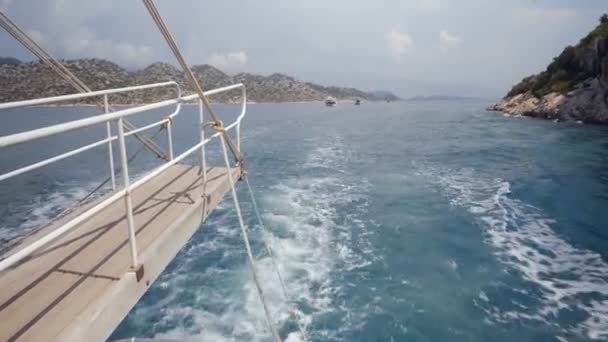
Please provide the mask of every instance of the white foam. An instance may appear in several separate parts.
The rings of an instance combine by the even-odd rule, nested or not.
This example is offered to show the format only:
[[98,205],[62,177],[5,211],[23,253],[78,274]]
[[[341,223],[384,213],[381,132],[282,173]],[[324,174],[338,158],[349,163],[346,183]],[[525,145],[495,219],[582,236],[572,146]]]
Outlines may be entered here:
[[50,222],[59,214],[64,210],[75,204],[79,200],[89,193],[90,189],[98,185],[94,183],[79,185],[57,184],[61,190],[55,192],[39,194],[32,197],[30,203],[19,208],[19,213],[15,214],[28,219],[17,226],[8,226],[4,225],[0,226],[0,239],[4,240],[6,245],[0,246],[0,251],[9,249],[20,242],[24,238],[36,232]]
[[[276,257],[279,267],[304,327],[309,328],[316,318],[335,310],[350,310],[346,308],[336,308],[333,299],[343,284],[334,283],[332,275],[337,271],[350,270],[366,265],[370,262],[350,248],[352,227],[364,228],[367,224],[362,218],[366,208],[365,193],[367,186],[366,180],[343,172],[349,157],[337,137],[334,141],[324,142],[309,153],[301,175],[285,179],[271,186],[267,193],[258,193],[264,218],[270,232],[267,237]],[[144,322],[155,312],[162,312],[162,319],[154,325],[173,327],[156,334],[156,338],[182,338],[189,335],[194,340],[231,341],[241,340],[254,341],[266,341],[270,337],[263,311],[246,260],[231,204],[224,201],[214,218],[206,224],[205,230],[213,229],[217,236],[190,247],[174,270],[164,273],[158,281],[161,288],[169,292],[161,302],[140,305],[130,314],[139,326],[148,326]],[[261,249],[259,227],[250,222],[250,235],[258,261],[257,268],[272,315],[288,342],[301,340],[287,309],[271,259]],[[235,262],[238,266],[221,269],[214,265],[202,270],[196,277],[202,283],[200,289],[185,285],[196,272],[196,261],[201,259],[201,253],[219,253]],[[183,303],[178,299],[184,292],[193,292],[196,299],[193,304]],[[242,201],[244,217],[253,217],[251,210],[242,194]],[[324,168],[321,176],[306,176],[311,168]],[[352,206],[347,217],[336,211],[338,206]],[[220,279],[225,286],[221,289],[203,282]],[[315,336],[331,336],[335,331],[315,330]],[[361,324],[354,318],[351,324]]]
[[[556,327],[566,333],[576,333],[592,339],[608,339],[608,265],[597,252],[574,246],[554,232],[551,227],[555,222],[538,209],[510,196],[510,183],[500,179],[487,179],[471,170],[447,170],[425,169],[424,174],[433,176],[448,196],[452,205],[466,209],[480,222],[485,234],[485,239],[494,249],[496,254],[501,261],[519,272],[525,280],[537,285],[542,291],[542,305],[537,312],[530,314],[527,306],[519,304],[520,311],[516,310],[507,311],[491,310],[500,319],[526,319],[541,320]],[[576,324],[570,332],[567,327],[560,327],[555,319],[562,310],[579,310],[586,313],[587,317]],[[593,295],[600,298],[595,300],[583,299],[585,295]],[[485,301],[488,297],[482,292],[479,297]],[[523,289],[520,293],[527,294]]]

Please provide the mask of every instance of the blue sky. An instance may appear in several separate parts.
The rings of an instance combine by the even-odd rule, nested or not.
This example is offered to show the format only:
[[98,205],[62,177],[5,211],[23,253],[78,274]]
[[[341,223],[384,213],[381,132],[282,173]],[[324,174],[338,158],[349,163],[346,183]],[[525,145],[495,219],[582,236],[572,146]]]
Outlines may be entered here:
[[[525,75],[542,70],[566,45],[575,43],[597,24],[598,17],[608,10],[608,0],[380,0],[371,1],[345,0],[227,0],[219,1],[179,0],[156,0],[157,4],[190,63],[195,64],[210,63],[229,73],[244,71],[263,74],[282,72],[303,80],[368,89],[390,89],[403,96],[422,94],[445,94],[490,97],[500,96]],[[0,0],[0,8],[56,56],[64,58],[97,57],[107,58],[129,68],[138,68],[156,61],[174,61],[140,0]],[[30,59],[30,55],[2,31],[0,38],[2,55]]]

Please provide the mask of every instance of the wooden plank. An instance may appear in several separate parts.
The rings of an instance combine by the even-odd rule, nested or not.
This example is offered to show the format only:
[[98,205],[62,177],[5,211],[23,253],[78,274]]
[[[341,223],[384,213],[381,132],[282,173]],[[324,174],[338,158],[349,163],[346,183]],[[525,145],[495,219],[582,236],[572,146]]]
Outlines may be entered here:
[[[133,199],[137,241],[140,260],[144,265],[145,277],[138,283],[130,269],[130,258],[124,200],[120,199],[16,267],[0,274],[0,340],[12,341],[69,340],[91,337],[95,340],[107,338],[115,327],[194,232],[209,211],[215,207],[230,188],[225,168],[213,168],[208,171],[208,182],[203,195],[203,186],[198,167],[183,165],[176,165],[133,192]],[[231,169],[237,179],[239,169]],[[113,317],[102,317],[110,312]]]

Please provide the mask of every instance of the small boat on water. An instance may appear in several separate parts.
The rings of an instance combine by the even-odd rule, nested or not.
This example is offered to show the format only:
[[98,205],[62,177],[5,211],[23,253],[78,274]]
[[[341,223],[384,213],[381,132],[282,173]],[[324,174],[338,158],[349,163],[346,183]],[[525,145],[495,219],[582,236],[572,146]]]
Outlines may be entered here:
[[327,97],[327,99],[325,101],[325,105],[329,107],[332,107],[336,105],[337,103],[336,99],[330,96],[331,97]]
[[361,103],[361,101],[358,97],[355,101],[355,105],[360,105]]

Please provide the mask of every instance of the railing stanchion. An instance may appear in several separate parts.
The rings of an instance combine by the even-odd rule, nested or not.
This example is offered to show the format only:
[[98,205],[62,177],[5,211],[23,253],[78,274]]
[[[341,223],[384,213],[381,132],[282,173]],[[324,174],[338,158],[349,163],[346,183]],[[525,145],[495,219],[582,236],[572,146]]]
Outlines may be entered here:
[[[204,116],[203,109],[204,109],[202,100],[199,99],[199,124],[200,142],[202,143],[205,139]],[[207,183],[207,172],[206,174],[207,166],[206,159],[205,144],[202,144],[201,149],[201,166],[203,182],[203,188],[204,190]]]
[[125,194],[125,202],[127,218],[128,230],[132,267],[135,268],[139,266],[138,260],[135,231],[135,226],[133,216],[133,208],[131,194],[127,157],[126,146],[124,134],[123,119],[119,118],[117,121],[118,129],[118,134],[121,162],[121,167],[124,186]]
[[168,118],[166,122],[167,134],[168,143],[169,155],[170,160],[173,160],[174,158],[173,146],[172,131],[172,119],[170,118]]
[[241,146],[240,141],[241,139],[240,124],[239,122],[236,127],[236,133],[237,139],[236,137],[237,143],[237,150],[239,153],[240,155],[241,151]]
[[[110,170],[112,190],[115,191],[116,189],[116,184],[114,171],[114,167],[113,148],[111,139],[108,143],[109,166]],[[106,114],[109,113],[108,95],[104,93],[104,109]],[[110,139],[112,138],[111,124],[109,120],[106,123],[107,138]]]
[[[246,88],[242,86],[242,107],[240,116],[241,115],[242,116],[245,114],[247,106],[247,101]],[[239,121],[236,128],[237,142],[237,150],[240,156],[241,154],[241,136],[240,121]]]

